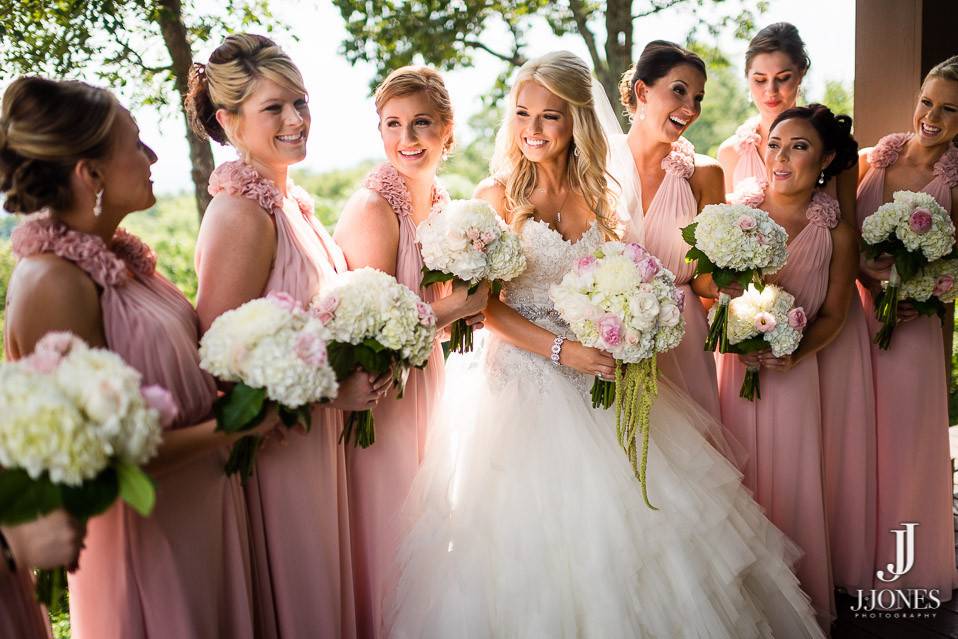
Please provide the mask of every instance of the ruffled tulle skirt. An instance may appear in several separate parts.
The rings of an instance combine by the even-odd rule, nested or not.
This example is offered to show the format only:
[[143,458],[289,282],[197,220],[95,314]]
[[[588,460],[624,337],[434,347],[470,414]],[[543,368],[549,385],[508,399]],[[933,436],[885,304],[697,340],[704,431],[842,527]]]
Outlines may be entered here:
[[742,476],[712,445],[718,425],[684,393],[662,378],[652,414],[648,475],[650,500],[661,510],[647,509],[629,462],[615,439],[615,410],[592,409],[588,391],[593,379],[492,338],[480,353],[450,358],[442,414],[431,432],[425,458],[404,509],[404,536],[390,594],[384,608],[390,638],[574,638],[697,637],[746,639],[750,637],[821,637],[814,614],[789,565],[798,557],[797,548],[767,520],[740,482]]

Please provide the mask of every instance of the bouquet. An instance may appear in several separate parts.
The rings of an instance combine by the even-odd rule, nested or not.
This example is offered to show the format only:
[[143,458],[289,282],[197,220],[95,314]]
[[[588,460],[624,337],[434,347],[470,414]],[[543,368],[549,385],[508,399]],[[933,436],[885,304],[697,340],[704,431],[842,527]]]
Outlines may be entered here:
[[[444,209],[436,211],[417,228],[417,239],[421,246],[424,264],[422,286],[452,280],[464,283],[469,286],[469,293],[473,293],[482,281],[490,281],[493,295],[498,295],[502,282],[513,279],[523,272],[526,266],[519,239],[489,205],[481,200],[453,200]],[[451,348],[459,353],[471,351],[473,347],[472,329],[461,318],[451,325]]]
[[[875,313],[883,325],[874,339],[881,349],[888,349],[897,320],[898,301],[909,300],[921,314],[943,311],[943,302],[928,302],[936,286],[927,287],[930,280],[953,273],[953,266],[936,267],[935,263],[945,257],[956,258],[955,246],[955,227],[947,211],[929,194],[906,191],[898,191],[893,194],[893,200],[881,206],[862,222],[863,256],[873,259],[886,254],[894,258],[889,277],[875,301]],[[953,286],[953,277],[947,290]]]
[[[44,335],[31,355],[19,361],[0,363],[0,517],[0,524],[25,523],[61,507],[82,522],[108,509],[119,496],[143,517],[151,513],[155,500],[154,484],[140,467],[156,454],[162,430],[175,420],[177,407],[169,392],[157,386],[141,387],[141,375],[110,350],[91,348],[71,333],[57,332]],[[44,605],[60,604],[65,585],[65,575],[62,569],[38,571],[37,597]]]
[[[770,284],[765,285],[761,291],[751,283],[740,297],[724,301],[728,311],[728,347],[722,352],[744,354],[770,349],[775,356],[779,357],[793,353],[800,343],[807,320],[803,307],[794,307],[794,297],[783,289]],[[753,401],[761,396],[758,369],[748,368],[740,392],[740,397]],[[718,312],[714,306],[710,313]]]
[[[653,509],[647,494],[646,472],[649,438],[649,414],[657,392],[656,371],[656,354],[676,347],[684,335],[684,291],[675,287],[673,274],[638,243],[605,242],[593,254],[580,258],[569,273],[549,291],[556,310],[582,344],[610,352],[616,360],[615,382],[604,381],[597,376],[592,388],[593,407],[609,408],[614,400],[616,406],[617,436],[641,484],[646,504]],[[641,431],[643,437],[641,463],[637,460],[636,431]]]
[[[717,286],[724,287],[736,282],[746,286],[752,283],[761,290],[764,276],[778,271],[785,264],[787,235],[784,229],[771,219],[764,211],[741,204],[716,204],[706,206],[693,223],[682,229],[683,240],[692,247],[686,254],[686,262],[696,261],[695,275],[710,273]],[[728,296],[720,296],[709,330],[704,349],[725,352],[728,346],[727,332],[728,322]]]
[[[314,299],[310,312],[324,324],[329,333],[328,351],[330,363],[340,381],[348,377],[359,367],[377,377],[391,370],[394,384],[401,399],[406,377],[411,367],[420,368],[425,366],[432,351],[436,332],[436,318],[430,306],[392,276],[372,268],[367,267],[342,274],[335,284]],[[370,410],[350,413],[339,441],[354,439],[355,446],[366,448],[375,442],[374,418]]]
[[[338,390],[336,376],[328,361],[326,346],[328,332],[321,322],[311,317],[300,304],[285,293],[271,293],[265,298],[255,299],[217,317],[203,337],[200,345],[201,367],[220,380],[237,383],[229,393],[218,399],[214,406],[218,430],[231,433],[249,430],[262,421],[271,402],[277,404],[282,423],[290,429],[300,423],[308,432],[311,425],[310,404],[334,398]],[[240,473],[244,483],[252,475],[260,436],[247,435],[233,445],[225,469],[227,474]]]

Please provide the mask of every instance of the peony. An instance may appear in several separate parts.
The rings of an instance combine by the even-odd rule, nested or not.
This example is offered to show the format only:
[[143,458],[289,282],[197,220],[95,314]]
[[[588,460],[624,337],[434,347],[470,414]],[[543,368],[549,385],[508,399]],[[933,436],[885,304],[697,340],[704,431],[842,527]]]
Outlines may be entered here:
[[927,208],[919,207],[912,212],[909,221],[909,225],[912,231],[918,234],[925,234],[931,229],[933,221],[931,213]]
[[954,277],[950,274],[944,274],[936,278],[933,293],[934,295],[939,297],[951,291],[954,286]]
[[803,331],[807,324],[807,317],[804,311],[803,307],[796,307],[787,312],[788,323],[789,327],[798,331]]
[[646,257],[639,261],[637,265],[641,274],[642,278],[644,282],[651,282],[660,269],[660,263],[655,257]]
[[157,385],[150,385],[142,387],[141,391],[143,397],[148,406],[157,412],[161,427],[165,429],[173,425],[178,415],[179,411],[177,404],[171,393],[165,389]]
[[613,348],[619,345],[622,340],[622,323],[615,315],[606,315],[599,319],[598,324],[599,334],[601,338],[608,346]]

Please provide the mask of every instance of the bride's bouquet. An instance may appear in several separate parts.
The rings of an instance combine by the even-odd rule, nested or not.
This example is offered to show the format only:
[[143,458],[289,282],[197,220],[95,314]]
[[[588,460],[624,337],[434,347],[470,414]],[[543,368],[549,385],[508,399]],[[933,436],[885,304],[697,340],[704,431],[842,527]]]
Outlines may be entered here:
[[[432,351],[436,332],[436,318],[430,306],[392,276],[372,268],[367,267],[342,274],[336,282],[313,300],[311,312],[329,331],[328,353],[330,363],[341,382],[359,367],[375,377],[392,370],[393,384],[401,398],[409,368],[424,368]],[[356,446],[366,448],[375,442],[374,416],[370,410],[350,413],[339,441],[354,439]]]
[[[761,290],[764,276],[778,271],[785,264],[787,233],[763,211],[743,204],[714,204],[705,207],[693,223],[682,229],[683,240],[692,247],[686,254],[686,262],[696,261],[695,275],[710,273],[717,286],[724,287],[737,282],[744,286],[753,284]],[[725,352],[728,346],[728,296],[720,297],[709,330],[704,349]]]
[[[900,301],[911,301],[920,313],[944,312],[942,300],[929,302],[929,298],[938,296],[933,285],[928,291],[928,283],[933,278],[937,281],[939,275],[951,277],[950,285],[941,293],[948,293],[953,285],[954,265],[936,265],[944,257],[955,258],[955,227],[947,211],[929,194],[906,191],[898,191],[893,194],[893,201],[882,205],[864,220],[862,226],[863,256],[873,259],[886,254],[895,258],[888,279],[882,283],[883,289],[875,301],[876,316],[883,324],[874,339],[881,349],[888,349],[897,320],[897,306]],[[945,277],[942,286],[950,283]]]
[[[522,252],[519,238],[485,201],[479,200],[453,200],[444,208],[433,212],[417,229],[417,239],[421,246],[424,265],[422,286],[452,280],[464,283],[469,287],[469,293],[473,293],[482,281],[490,281],[493,295],[497,296],[503,282],[513,279],[525,270],[526,261]],[[461,318],[451,325],[451,349],[461,353],[471,351],[473,347],[472,329]]]
[[[793,353],[799,346],[807,321],[803,307],[794,307],[795,297],[775,285],[766,284],[761,291],[751,283],[740,297],[725,301],[728,311],[728,348],[722,352],[746,354],[770,349],[774,356],[779,357]],[[753,401],[757,397],[761,399],[759,373],[758,369],[748,368],[740,392],[740,397]],[[716,306],[709,313],[716,313]]]
[[[574,266],[550,292],[556,310],[582,344],[610,352],[616,360],[615,383],[596,377],[592,390],[593,407],[608,408],[614,400],[616,406],[617,434],[620,444],[626,452],[642,487],[644,499],[650,508],[654,508],[648,500],[646,479],[650,409],[657,393],[656,372],[656,354],[676,347],[684,335],[684,291],[675,287],[675,276],[639,244],[610,241],[603,244],[592,254],[579,259]],[[636,435],[638,429],[643,436],[641,464],[637,460]]]
[[[285,293],[271,293],[267,297],[253,300],[216,318],[200,343],[201,367],[222,381],[236,382],[232,389],[214,404],[218,430],[232,433],[249,430],[261,422],[271,403],[276,403],[282,423],[289,429],[300,423],[308,432],[311,425],[310,404],[334,398],[338,390],[336,376],[328,360],[326,346],[328,332],[321,322],[311,317],[300,304]],[[227,474],[240,473],[243,481],[247,481],[254,469],[256,453],[261,440],[259,436],[247,435],[233,445],[225,469]]]
[[[141,375],[111,351],[91,347],[69,332],[48,333],[36,345],[33,353],[21,361],[0,363],[0,523],[11,525],[30,521],[61,507],[82,522],[104,511],[120,497],[142,516],[151,514],[155,500],[153,483],[140,467],[155,455],[164,429],[176,418],[177,406],[168,391],[156,386],[141,386]],[[59,603],[65,584],[64,569],[38,571],[37,597],[45,605]]]

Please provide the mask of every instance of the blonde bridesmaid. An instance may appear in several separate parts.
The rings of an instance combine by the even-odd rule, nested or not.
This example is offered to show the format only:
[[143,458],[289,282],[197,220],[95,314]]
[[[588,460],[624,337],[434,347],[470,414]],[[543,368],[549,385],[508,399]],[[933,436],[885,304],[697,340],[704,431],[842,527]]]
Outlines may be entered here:
[[[719,383],[722,414],[726,427],[747,449],[749,459],[745,469],[745,482],[772,521],[805,552],[796,568],[804,590],[810,595],[821,625],[827,630],[835,614],[830,558],[823,465],[822,416],[823,410],[817,353],[828,346],[842,327],[852,295],[851,285],[857,269],[857,248],[854,230],[840,223],[838,202],[818,187],[819,176],[824,174],[826,181],[853,164],[857,147],[850,135],[850,118],[838,119],[824,106],[814,105],[787,110],[772,123],[765,159],[768,172],[768,184],[744,200],[764,210],[789,233],[788,262],[768,280],[791,292],[807,314],[808,324],[797,352],[777,359],[769,351],[745,356],[728,354],[719,357]],[[738,396],[747,366],[760,366],[762,397],[751,402]],[[861,388],[850,388],[852,395]],[[869,383],[860,379],[859,386]]]
[[[38,340],[49,331],[70,331],[94,346],[110,348],[141,373],[145,384],[157,384],[171,391],[179,412],[172,429],[165,433],[158,456],[146,467],[156,482],[156,506],[150,517],[145,519],[120,502],[91,520],[77,571],[69,576],[71,632],[75,639],[145,637],[253,637],[253,612],[245,504],[239,481],[222,474],[228,445],[235,439],[214,431],[215,421],[209,419],[216,392],[213,380],[199,367],[197,315],[187,299],[156,270],[156,255],[148,246],[118,226],[128,213],[148,208],[155,202],[149,173],[157,156],[140,140],[139,131],[129,112],[107,91],[77,82],[56,82],[39,78],[21,78],[10,85],[4,97],[2,120],[6,138],[3,152],[2,179],[6,210],[20,213],[44,211],[25,220],[12,234],[12,248],[19,261],[10,281],[5,332],[6,354],[13,360],[29,354]],[[274,425],[276,419],[267,419],[262,428]]]
[[[942,323],[937,317],[919,316],[905,304],[899,307],[899,321],[889,350],[872,349],[877,407],[878,476],[877,567],[896,562],[895,529],[902,529],[905,521],[919,524],[914,530],[916,555],[913,569],[890,584],[875,580],[876,589],[937,588],[940,599],[949,600],[958,580],[955,568],[955,542],[952,511],[952,478],[949,451],[948,383],[943,357]],[[913,132],[887,134],[873,148],[862,150],[859,163],[858,224],[900,190],[920,191],[930,194],[955,218],[958,195],[958,55],[935,66],[924,80],[913,117]],[[887,278],[889,262],[885,259],[863,264],[860,290],[873,335],[879,328],[874,316],[874,297],[883,278]]]
[[[461,318],[479,329],[488,293],[486,284],[470,296],[464,287],[455,287],[445,295],[439,286],[420,287],[423,262],[415,236],[417,225],[448,202],[448,195],[436,179],[436,172],[453,144],[453,115],[450,98],[440,75],[429,67],[403,67],[392,72],[376,91],[375,102],[387,162],[374,169],[364,181],[363,187],[348,200],[334,234],[351,269],[370,266],[391,274],[433,306],[440,329]],[[411,371],[402,400],[388,397],[375,408],[376,442],[367,449],[347,447],[347,456],[358,628],[359,637],[379,637],[382,633],[382,600],[390,581],[398,540],[398,514],[424,454],[428,424],[442,389],[444,374],[442,350],[438,338],[425,369]]]
[[636,210],[627,211],[633,223],[625,229],[625,239],[639,241],[676,275],[676,281],[685,295],[686,334],[679,347],[658,358],[660,370],[716,418],[720,418],[714,357],[703,349],[708,329],[705,310],[698,296],[712,295],[712,280],[707,277],[691,278],[695,267],[684,260],[689,247],[682,238],[681,229],[691,223],[704,206],[724,201],[722,170],[715,160],[695,153],[692,144],[681,136],[700,115],[706,80],[706,66],[699,56],[671,42],[653,41],[646,46],[635,66],[624,75],[620,86],[622,103],[631,114],[632,125],[626,137],[641,195],[636,202]]
[[[188,103],[195,132],[236,148],[243,159],[223,163],[212,173],[209,189],[214,197],[203,218],[197,243],[198,313],[203,330],[221,313],[271,292],[285,292],[305,305],[346,265],[341,252],[316,219],[310,198],[288,178],[289,166],[304,159],[311,121],[307,95],[299,69],[277,45],[263,36],[234,33],[215,50],[206,65],[193,65]],[[344,411],[371,408],[384,391],[386,380],[373,380],[363,373],[355,373],[342,384],[336,401],[312,408],[312,429],[307,435],[290,434],[286,442],[270,440],[258,454],[256,470],[246,486],[252,547],[257,637],[352,637],[356,634],[344,451],[338,443]]]

